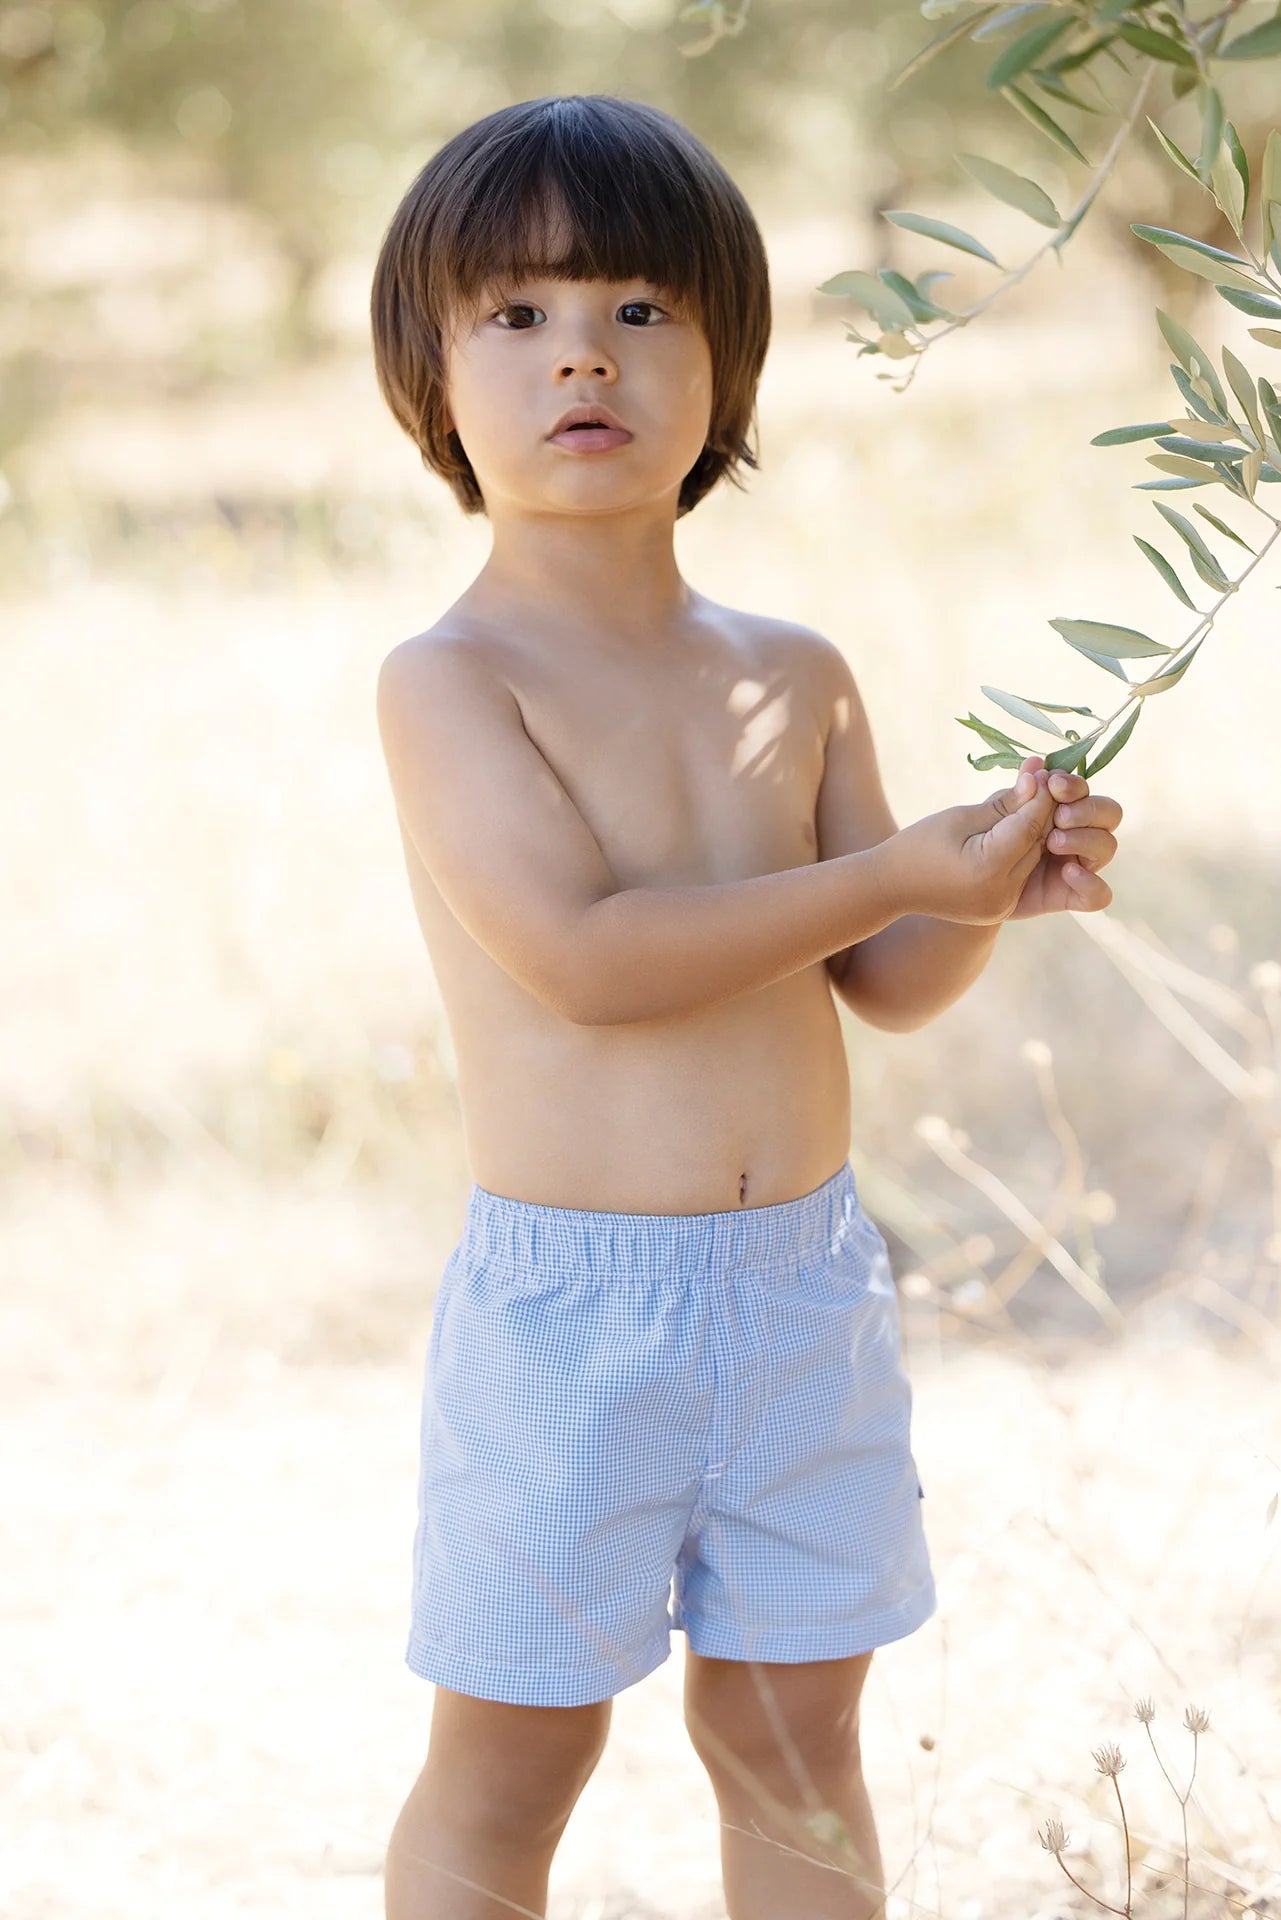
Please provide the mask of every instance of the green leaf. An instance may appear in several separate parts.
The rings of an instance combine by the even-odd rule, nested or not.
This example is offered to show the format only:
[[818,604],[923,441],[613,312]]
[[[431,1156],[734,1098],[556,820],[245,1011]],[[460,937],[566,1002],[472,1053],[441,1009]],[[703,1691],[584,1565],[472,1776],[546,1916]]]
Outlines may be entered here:
[[1033,704],[1017,696],[983,684],[981,690],[986,696],[1005,709],[1014,717],[1060,738],[1064,737],[1063,730],[1055,723],[1051,721]]
[[1095,736],[1086,735],[1079,742],[1071,743],[1062,748],[1054,749],[1044,757],[1044,766],[1047,772],[1058,770],[1071,772],[1084,763],[1087,758]]
[[1187,593],[1173,567],[1161,552],[1138,535],[1133,536],[1140,549],[1156,568],[1166,583],[1186,607],[1193,611],[1199,611]]
[[1000,268],[1001,264],[989,250],[971,236],[949,223],[914,212],[897,210],[882,210],[882,217],[899,227],[920,233],[986,260]]
[[1221,59],[1253,60],[1274,57],[1281,54],[1281,15],[1241,35],[1226,45],[1220,46],[1213,57]]
[[1202,91],[1202,136],[1197,163],[1198,174],[1204,182],[1211,177],[1211,166],[1221,149],[1224,114],[1222,98],[1217,89],[1212,86],[1205,86]]
[[1036,701],[1031,703],[1044,712],[1058,712],[1075,714],[1096,720],[1100,718],[1088,706],[1084,707],[1067,704],[1052,703],[1041,701]]
[[915,316],[905,300],[875,275],[856,270],[848,270],[838,274],[815,289],[821,293],[852,299],[869,311],[886,326],[896,327],[912,323]]
[[996,13],[982,22],[973,36],[977,43],[1004,32],[1019,20],[1030,14],[1045,12],[1043,0],[1020,0],[1020,4],[1002,6]]
[[1240,175],[1226,147],[1220,146],[1211,163],[1209,172],[1212,196],[1239,239],[1243,239],[1243,221],[1245,205],[1245,192]]
[[1084,165],[1091,164],[1073,140],[1041,106],[1016,86],[1010,85],[1003,90],[1005,97],[1037,127]]
[[1147,681],[1133,683],[1136,692],[1145,698],[1168,690],[1179,682],[1199,650],[1206,636],[1204,632],[1197,640],[1185,659],[1167,673],[1160,674]]
[[1149,124],[1165,151],[1183,171],[1198,185],[1204,185],[1193,164],[1183,153],[1172,139],[1168,137],[1150,116],[1146,116]]
[[993,6],[988,6],[969,14],[937,36],[908,60],[888,83],[888,91],[892,91],[919,70],[929,61],[951,44],[971,34],[976,23],[997,9]]
[[1211,513],[1203,504],[1193,502],[1193,508],[1221,533],[1241,546],[1249,553],[1254,554],[1255,550],[1237,533],[1224,522]]
[[1111,659],[1169,654],[1172,649],[1135,629],[1083,619],[1056,618],[1048,622],[1070,645],[1090,649]]
[[1281,348],[1281,331],[1265,328],[1250,328],[1246,330],[1250,337],[1264,345],[1276,348]]
[[934,319],[949,319],[957,317],[950,311],[936,304],[921,294],[916,286],[908,277],[893,269],[879,268],[876,275],[889,288],[900,296],[918,322]]
[[1254,382],[1248,370],[1227,346],[1221,348],[1221,357],[1231,386],[1246,415],[1257,442],[1262,446],[1265,438],[1264,430],[1260,420]]
[[1000,751],[977,757],[967,754],[967,762],[977,770],[987,771],[995,767],[1018,769],[1022,764],[1022,756],[1008,751]]
[[1196,484],[1214,484],[1219,476],[1214,466],[1193,459],[1167,455],[1148,455],[1148,462],[1163,472],[1183,477]]
[[[1046,65],[1045,71],[1060,73],[1074,70],[1092,60],[1097,53],[1107,50],[1116,37],[1116,32],[1101,35],[1069,53],[1058,56]],[[1113,54],[1112,58],[1120,64],[1119,57]]]
[[1072,106],[1081,112],[1097,114],[1106,109],[1085,99],[1068,87],[1054,67],[1038,68],[1037,83],[1041,90],[1056,100]]
[[1051,197],[1036,183],[1004,166],[982,156],[961,152],[956,157],[963,168],[995,197],[1044,225],[1056,228],[1063,223]]
[[1018,36],[998,57],[988,72],[986,86],[989,91],[999,91],[1039,62],[1042,56],[1061,35],[1076,23],[1073,17],[1056,11],[1054,17],[1039,23]]
[[989,745],[1000,748],[1015,749],[1024,755],[1033,753],[1037,749],[1019,743],[1006,734],[984,722],[971,712],[966,720],[956,715],[961,724],[972,727]]
[[1267,318],[1281,318],[1281,300],[1255,292],[1247,293],[1234,287],[1222,286],[1215,289],[1227,302],[1239,310],[1254,317]]
[[1118,754],[1129,738],[1143,709],[1142,702],[1138,701],[1120,727],[1088,767],[1083,770],[1084,777],[1089,780]]
[[1160,437],[1157,443],[1164,452],[1187,459],[1208,461],[1212,463],[1229,463],[1233,460],[1241,458],[1245,449],[1227,442],[1203,440],[1192,434],[1171,433]]
[[1258,282],[1248,276],[1249,262],[1213,246],[1166,229],[1142,223],[1131,223],[1131,232],[1156,246],[1175,264],[1201,277],[1255,290]]
[[1265,377],[1259,376],[1258,389],[1261,406],[1273,439],[1281,450],[1281,403],[1273,386]]
[[1118,35],[1128,44],[1151,58],[1195,69],[1197,64],[1195,56],[1186,44],[1153,29],[1135,25],[1123,24],[1118,28]]
[[1191,411],[1210,424],[1227,424],[1223,417],[1197,390],[1182,367],[1171,364],[1170,371]]
[[1159,421],[1109,429],[1093,437],[1089,444],[1097,446],[1107,446],[1130,443],[1168,432],[1172,423],[1168,421]]
[[1188,332],[1168,315],[1158,308],[1156,314],[1160,328],[1167,342],[1189,374],[1206,382],[1220,412],[1225,415],[1228,411],[1226,399],[1210,356]]
[[1237,424],[1224,425],[1189,419],[1171,423],[1171,428],[1204,445],[1234,443],[1244,438]]
[[1271,250],[1274,238],[1281,229],[1281,131],[1274,127],[1268,134],[1262,163],[1259,196],[1262,208],[1262,246],[1265,253]]
[[1156,501],[1156,508],[1186,543],[1190,551],[1194,565],[1207,583],[1222,591],[1227,589],[1230,584],[1216,558],[1192,523],[1172,509]]
[[1250,172],[1247,157],[1234,124],[1230,120],[1225,123],[1224,133],[1226,144],[1233,164],[1240,180],[1242,192],[1241,207],[1242,219],[1249,200],[1250,184]]

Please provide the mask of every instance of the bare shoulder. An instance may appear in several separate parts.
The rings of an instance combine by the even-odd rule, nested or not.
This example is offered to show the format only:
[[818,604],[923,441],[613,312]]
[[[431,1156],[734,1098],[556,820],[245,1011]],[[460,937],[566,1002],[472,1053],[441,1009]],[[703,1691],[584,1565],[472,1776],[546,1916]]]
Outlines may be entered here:
[[753,613],[738,613],[726,608],[744,632],[780,670],[799,683],[826,740],[835,706],[842,697],[857,697],[848,660],[837,644],[817,630],[790,619]]
[[380,717],[388,707],[406,696],[430,691],[435,698],[447,698],[451,688],[472,690],[481,696],[488,689],[500,697],[507,691],[500,667],[485,639],[446,619],[431,628],[402,640],[390,649],[380,665],[377,682],[377,704]]

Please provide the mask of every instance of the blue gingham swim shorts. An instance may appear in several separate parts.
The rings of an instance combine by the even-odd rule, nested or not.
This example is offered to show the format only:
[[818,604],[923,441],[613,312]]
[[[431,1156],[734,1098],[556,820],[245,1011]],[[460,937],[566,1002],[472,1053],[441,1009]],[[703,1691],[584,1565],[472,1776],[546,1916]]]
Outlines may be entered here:
[[862,1208],[849,1161],[815,1191],[779,1204],[727,1212],[670,1215],[555,1208],[471,1188],[462,1236],[447,1262],[436,1298],[426,1357],[408,1667],[428,1680],[484,1699],[567,1706],[601,1700],[638,1681],[668,1658],[673,1628],[696,1653],[742,1660],[795,1662],[849,1656],[908,1635],[937,1610],[910,1441],[911,1387],[901,1368],[898,1306],[884,1238]]

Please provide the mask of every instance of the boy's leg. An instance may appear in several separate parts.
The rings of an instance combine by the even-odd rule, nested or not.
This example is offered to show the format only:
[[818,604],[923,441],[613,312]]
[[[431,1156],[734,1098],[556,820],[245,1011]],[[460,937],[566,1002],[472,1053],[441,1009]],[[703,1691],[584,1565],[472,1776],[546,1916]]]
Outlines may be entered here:
[[[721,1817],[723,1880],[729,1920],[775,1920],[784,1913],[798,1920],[884,1920],[884,1875],[870,1802],[862,1776],[858,1737],[859,1697],[873,1654],[799,1663],[741,1661],[700,1656],[690,1649],[686,1661],[685,1716],[693,1745],[708,1772]],[[821,1837],[807,1822],[826,1811],[830,1837]]]
[[605,1746],[613,1701],[569,1707],[516,1705],[480,1699],[437,1686],[427,1761],[395,1824],[389,1844],[385,1876],[386,1920],[514,1920],[515,1915],[545,1915],[550,1864],[569,1817]]

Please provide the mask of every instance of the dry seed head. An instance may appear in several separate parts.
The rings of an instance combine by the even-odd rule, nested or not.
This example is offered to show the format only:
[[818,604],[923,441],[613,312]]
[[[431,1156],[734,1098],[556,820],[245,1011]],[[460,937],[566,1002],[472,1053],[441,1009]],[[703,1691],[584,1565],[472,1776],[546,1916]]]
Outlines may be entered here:
[[1155,1718],[1155,1709],[1150,1698],[1144,1697],[1135,1703],[1134,1712],[1136,1718],[1145,1725],[1149,1724]]
[[1195,1734],[1200,1734],[1209,1730],[1209,1723],[1208,1714],[1202,1709],[1188,1706],[1185,1712],[1184,1724],[1187,1729]]
[[1037,1834],[1043,1847],[1057,1856],[1067,1845],[1068,1838],[1062,1825],[1059,1821],[1052,1819],[1047,1821],[1045,1834]]
[[1093,1757],[1100,1772],[1105,1775],[1115,1777],[1126,1764],[1116,1744],[1108,1742],[1104,1744],[1101,1748],[1093,1751]]

